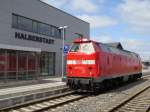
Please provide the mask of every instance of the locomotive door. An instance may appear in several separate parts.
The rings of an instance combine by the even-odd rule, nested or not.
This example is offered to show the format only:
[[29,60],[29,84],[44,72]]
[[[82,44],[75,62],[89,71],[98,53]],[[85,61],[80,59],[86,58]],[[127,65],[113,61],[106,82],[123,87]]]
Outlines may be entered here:
[[112,72],[112,59],[110,55],[111,54],[107,55],[107,63],[106,61],[107,65],[106,63],[107,67],[107,73],[109,76]]
[[110,53],[108,57],[109,62],[108,65],[108,70],[109,68],[108,73],[109,75],[112,74],[112,57]]

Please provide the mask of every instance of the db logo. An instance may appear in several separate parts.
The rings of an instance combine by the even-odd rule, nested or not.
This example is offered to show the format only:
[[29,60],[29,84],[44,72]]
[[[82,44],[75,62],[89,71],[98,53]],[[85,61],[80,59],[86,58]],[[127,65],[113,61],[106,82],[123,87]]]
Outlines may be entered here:
[[82,64],[82,61],[80,60],[76,60],[76,64]]

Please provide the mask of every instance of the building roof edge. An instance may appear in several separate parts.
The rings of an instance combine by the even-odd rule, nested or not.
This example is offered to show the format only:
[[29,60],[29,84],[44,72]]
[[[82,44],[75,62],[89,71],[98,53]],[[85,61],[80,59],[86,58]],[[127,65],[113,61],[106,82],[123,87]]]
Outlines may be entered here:
[[79,18],[75,16],[73,16],[73,15],[66,12],[62,10],[51,5],[41,0],[36,0],[48,6],[57,10],[70,16],[84,22],[90,25],[90,23]]

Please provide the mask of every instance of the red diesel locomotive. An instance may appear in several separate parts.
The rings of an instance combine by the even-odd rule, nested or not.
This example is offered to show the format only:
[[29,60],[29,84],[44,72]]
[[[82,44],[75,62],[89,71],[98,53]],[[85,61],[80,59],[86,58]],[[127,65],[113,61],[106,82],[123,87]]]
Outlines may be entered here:
[[67,55],[67,69],[66,67],[67,84],[70,88],[75,89],[88,89],[93,90],[98,87],[101,88],[103,84],[104,85],[109,85],[113,82],[114,83],[118,83],[129,80],[137,79],[141,77],[142,75],[142,67],[141,60],[138,54],[128,51],[110,46],[106,44],[101,43],[84,38],[79,38],[74,40],[74,42],[71,49],[70,50]]

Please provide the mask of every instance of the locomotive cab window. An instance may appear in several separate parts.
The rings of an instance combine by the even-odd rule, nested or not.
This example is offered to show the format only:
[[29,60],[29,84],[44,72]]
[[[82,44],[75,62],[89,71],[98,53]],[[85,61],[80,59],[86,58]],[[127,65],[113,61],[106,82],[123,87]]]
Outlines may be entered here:
[[79,52],[86,53],[90,53],[94,52],[94,48],[92,44],[93,43],[74,43],[70,51],[71,52]]
[[78,52],[80,47],[80,44],[78,43],[74,43],[71,49],[70,48],[70,52]]

